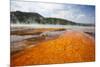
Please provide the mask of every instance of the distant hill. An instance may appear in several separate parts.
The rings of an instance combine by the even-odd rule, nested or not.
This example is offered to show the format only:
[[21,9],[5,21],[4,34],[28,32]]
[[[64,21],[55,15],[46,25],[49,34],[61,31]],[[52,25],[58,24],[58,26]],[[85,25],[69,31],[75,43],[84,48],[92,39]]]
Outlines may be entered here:
[[69,25],[67,24],[75,25],[77,23],[74,23],[74,22],[63,19],[59,18],[46,18],[44,19],[48,22],[46,23],[53,24],[58,24],[67,25],[65,24]]
[[39,23],[43,22],[43,18],[44,20],[43,16],[39,15],[41,14],[36,13],[24,12],[17,11],[15,12],[11,12],[10,16],[11,18],[11,23],[22,23],[26,24],[35,23]]
[[16,23],[25,24],[30,24],[34,23],[45,24],[54,24],[67,25],[76,25],[89,26],[93,26],[93,24],[87,24],[77,23],[67,20],[60,18],[48,18],[44,17],[41,15],[37,13],[31,12],[26,12],[17,11],[13,12],[10,12],[11,22],[11,23],[16,24]]

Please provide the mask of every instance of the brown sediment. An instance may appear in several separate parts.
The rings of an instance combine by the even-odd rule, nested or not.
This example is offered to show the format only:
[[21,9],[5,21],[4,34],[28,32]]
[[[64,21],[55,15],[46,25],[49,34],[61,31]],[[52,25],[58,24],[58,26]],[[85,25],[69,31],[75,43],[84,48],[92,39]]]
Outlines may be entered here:
[[10,49],[11,54],[12,55],[22,51],[25,49],[29,48],[33,46],[37,46],[35,45],[41,42],[47,41],[52,39],[56,39],[59,35],[55,35],[57,36],[50,37],[46,36],[42,36],[34,37],[22,40],[21,41],[11,42],[11,44],[10,48],[11,50]]
[[43,42],[40,43],[35,46],[28,49],[23,50],[23,51],[18,53],[11,56],[11,66],[17,66],[30,65],[45,64],[50,64],[63,63],[78,62],[94,61],[95,59],[95,45],[94,38],[93,38],[87,34],[83,33],[84,32],[72,31],[65,31],[64,33],[57,38],[55,39],[53,39]]
[[23,28],[20,30],[11,31],[11,35],[37,35],[47,31],[61,31],[66,29],[60,28],[56,28],[58,29],[54,28],[56,29],[52,28],[47,28],[49,29],[44,28],[34,29],[29,28],[31,29],[23,29]]

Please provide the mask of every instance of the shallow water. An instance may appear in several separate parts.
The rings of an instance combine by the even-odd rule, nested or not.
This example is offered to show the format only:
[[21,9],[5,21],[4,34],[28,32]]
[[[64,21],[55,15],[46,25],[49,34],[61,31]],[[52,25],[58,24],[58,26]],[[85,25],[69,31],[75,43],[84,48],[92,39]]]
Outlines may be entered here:
[[59,35],[63,33],[65,31],[53,31],[51,32],[47,31],[49,32],[44,32],[39,35],[23,35],[25,36],[17,35],[11,35],[10,39],[11,37],[11,42],[16,42],[20,41],[31,38],[36,38],[44,36],[49,37],[51,37]]
[[[83,26],[69,25],[60,25],[46,24],[11,24],[11,31],[18,30],[26,29],[30,28],[34,28],[32,29],[37,28],[62,28],[72,30],[74,30],[86,32],[95,32],[95,27],[93,26]],[[17,30],[17,28],[18,28],[18,29]]]
[[[85,32],[91,34],[93,34],[94,37],[95,33],[95,27],[93,26],[79,26],[65,25],[60,25],[46,24],[11,24],[11,31],[16,31],[17,29],[17,31],[21,30],[32,29],[45,28],[63,28],[67,30],[72,30]],[[26,39],[37,37],[44,36],[52,37],[58,35],[59,35],[65,31],[54,31],[50,32],[52,31],[46,31],[48,32],[44,32],[39,35],[40,34],[36,35],[23,35],[25,36],[17,35],[11,35],[11,42],[15,42],[20,41]]]
[[35,37],[39,37],[39,35],[26,35],[22,36],[18,35],[11,35],[10,38],[11,38],[11,42],[16,42],[21,41],[25,39],[34,38]]

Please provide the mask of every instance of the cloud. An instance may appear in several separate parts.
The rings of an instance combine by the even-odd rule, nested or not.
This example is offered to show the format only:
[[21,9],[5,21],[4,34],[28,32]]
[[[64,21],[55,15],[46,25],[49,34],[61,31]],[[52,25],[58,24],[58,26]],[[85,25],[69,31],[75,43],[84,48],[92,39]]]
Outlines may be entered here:
[[36,2],[29,2],[15,1],[11,1],[11,11],[16,11],[20,10],[18,11],[31,12],[36,12],[44,16],[45,17],[52,17],[61,18],[69,20],[80,23],[94,23],[95,21],[94,15],[91,14],[91,10],[90,12],[88,12],[90,10],[86,9],[87,10],[89,10],[87,11],[86,12],[84,8],[84,10],[82,9],[84,6],[83,7],[79,5],[78,7],[78,5],[66,4],[60,4],[50,3]]

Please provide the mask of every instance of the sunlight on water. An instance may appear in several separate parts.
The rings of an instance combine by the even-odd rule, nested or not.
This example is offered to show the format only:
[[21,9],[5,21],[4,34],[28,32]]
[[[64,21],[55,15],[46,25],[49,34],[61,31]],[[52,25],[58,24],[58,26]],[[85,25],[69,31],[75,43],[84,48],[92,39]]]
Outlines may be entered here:
[[[11,24],[12,27],[31,27],[31,28],[69,28],[69,27],[86,27],[87,28],[91,26],[76,26],[76,25],[59,25],[59,24],[54,25],[54,24]],[[92,26],[91,27],[92,27]]]
[[93,26],[83,26],[69,25],[61,25],[47,24],[11,24],[11,27],[17,27],[30,28],[62,28],[74,30],[84,31],[93,32],[95,31],[95,27]]

